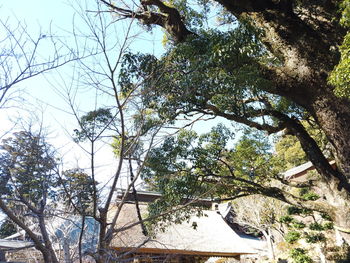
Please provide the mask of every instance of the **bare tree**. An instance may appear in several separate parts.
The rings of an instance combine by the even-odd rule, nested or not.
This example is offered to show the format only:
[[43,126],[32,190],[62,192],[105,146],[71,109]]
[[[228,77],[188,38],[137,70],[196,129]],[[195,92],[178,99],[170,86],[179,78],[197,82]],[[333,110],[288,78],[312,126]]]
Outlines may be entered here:
[[[141,83],[130,85],[122,82],[123,74],[120,70],[123,61],[128,58],[128,50],[137,36],[133,27],[133,21],[126,22],[101,11],[99,1],[96,1],[96,6],[91,9],[87,6],[78,6],[77,10],[80,14],[80,19],[84,22],[86,29],[75,29],[76,42],[81,44],[81,48],[93,55],[86,59],[81,59],[77,62],[70,86],[57,89],[68,103],[77,121],[78,126],[73,135],[74,140],[79,144],[90,160],[89,169],[83,169],[92,183],[89,193],[89,211],[85,210],[78,206],[74,199],[75,195],[68,186],[65,193],[69,202],[75,213],[81,217],[81,223],[83,227],[86,216],[92,216],[99,225],[99,233],[96,250],[87,252],[98,262],[109,262],[109,260],[116,260],[117,256],[110,247],[113,240],[118,231],[117,222],[128,194],[133,193],[136,197],[136,184],[140,179],[140,175],[150,150],[154,144],[162,124],[156,117],[154,113],[143,107],[140,97],[142,92]],[[97,159],[101,149],[107,147],[112,144],[115,158],[114,173],[108,177],[101,175],[101,171],[97,169],[98,163]],[[89,98],[91,102],[88,109],[84,111],[78,107],[82,90],[91,92],[94,96]],[[120,202],[116,203],[118,183],[125,189],[124,194]],[[80,262],[82,262],[85,251],[84,252],[80,243],[78,249]],[[139,224],[143,225],[143,220],[138,209]],[[82,227],[80,236],[84,236],[84,228]],[[61,180],[67,180],[64,175]],[[96,10],[91,12],[85,10]]]
[[[41,130],[35,133],[31,129],[15,133],[10,137],[4,140],[1,147],[1,156],[2,160],[1,175],[0,210],[19,227],[34,242],[35,246],[42,254],[45,262],[58,262],[50,234],[48,232],[46,221],[51,215],[52,209],[52,200],[51,191],[53,177],[58,176],[58,168],[55,162],[55,157],[50,146],[46,143]],[[22,100],[20,91],[19,84],[37,76],[41,76],[49,71],[57,69],[77,59],[78,55],[65,43],[51,32],[50,28],[45,32],[40,29],[35,35],[24,22],[8,18],[0,20],[0,29],[2,33],[0,40],[0,109],[17,105],[18,100]],[[8,135],[11,131],[4,132]]]
[[[10,18],[0,20],[0,29],[3,33],[0,39],[0,108],[5,107],[8,102],[18,97],[17,90],[13,87],[21,82],[62,66],[76,59],[74,52],[70,49],[67,49],[64,43],[54,36],[50,31],[44,32],[40,30],[34,37],[29,31],[27,26],[24,22],[16,21],[15,25]],[[50,54],[44,54],[43,50],[50,50]]]
[[269,252],[269,256],[271,259],[274,258],[274,239],[278,237],[274,236],[274,234],[282,235],[283,230],[283,226],[279,223],[279,219],[283,214],[285,205],[280,201],[270,198],[262,196],[253,196],[249,196],[238,199],[234,201],[233,206],[234,217],[233,221],[238,224],[242,226],[259,232],[263,235],[267,242]]

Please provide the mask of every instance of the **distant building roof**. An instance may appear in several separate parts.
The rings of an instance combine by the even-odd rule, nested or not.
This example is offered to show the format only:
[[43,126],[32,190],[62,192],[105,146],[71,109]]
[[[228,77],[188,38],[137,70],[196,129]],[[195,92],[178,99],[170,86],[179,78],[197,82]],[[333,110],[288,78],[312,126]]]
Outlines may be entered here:
[[[285,179],[290,180],[295,178],[300,177],[306,174],[307,172],[315,169],[314,165],[309,161],[309,162],[303,164],[292,168],[283,173]],[[333,160],[332,159],[329,163],[334,167],[335,167],[335,161]]]
[[[141,226],[139,224],[125,231],[118,233],[112,242],[112,247],[120,251],[125,251],[132,250],[136,253],[178,254],[190,255],[228,257],[246,254],[254,254],[257,252],[248,245],[243,238],[236,234],[224,220],[218,211],[204,211],[204,215],[199,217],[194,215],[190,217],[188,221],[177,224],[171,224],[166,228],[164,232],[159,231],[151,238],[143,235]],[[118,223],[118,228],[134,223],[138,221],[135,205],[130,203],[123,206]],[[141,214],[145,214],[147,210],[147,204],[140,204]]]
[[12,240],[0,239],[0,249],[3,250],[23,249],[25,248],[32,247],[34,246],[33,242],[25,241],[16,240]]
[[[157,199],[161,198],[162,194],[157,192],[138,190],[137,191],[137,200],[140,202],[145,202],[149,203],[153,202]],[[194,200],[190,199],[187,201],[192,201],[196,205],[205,206],[203,207],[211,208],[211,207],[214,202],[214,201],[210,199],[200,198],[202,199],[198,199]],[[135,200],[134,196],[131,191],[130,191],[125,200],[125,201],[130,202],[134,202]],[[119,192],[117,196],[119,200],[125,192],[125,190],[119,188]],[[186,201],[185,199],[184,197],[184,201]]]

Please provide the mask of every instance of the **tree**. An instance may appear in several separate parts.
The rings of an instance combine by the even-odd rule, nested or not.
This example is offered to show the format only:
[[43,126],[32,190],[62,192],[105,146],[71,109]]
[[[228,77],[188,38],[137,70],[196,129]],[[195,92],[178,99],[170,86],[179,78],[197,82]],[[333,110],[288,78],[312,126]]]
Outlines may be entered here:
[[[208,30],[201,30],[198,26],[202,20],[201,14],[191,7],[188,2],[172,1],[169,5],[159,0],[141,1],[135,10],[104,0],[99,0],[105,4],[109,11],[123,17],[132,17],[149,26],[155,25],[164,28],[173,44],[162,58],[138,54],[130,64],[136,65],[139,70],[128,71],[138,77],[147,76],[144,86],[145,102],[168,118],[174,118],[180,114],[188,114],[196,112],[222,117],[271,133],[275,133],[283,130],[297,137],[308,158],[321,176],[317,183],[331,202],[320,203],[316,209],[329,211],[337,225],[341,227],[347,240],[350,224],[348,207],[350,188],[349,180],[350,174],[350,110],[348,97],[338,97],[334,92],[334,86],[328,82],[328,77],[339,61],[339,47],[343,40],[347,30],[339,25],[339,9],[338,4],[342,3],[343,20],[348,19],[348,1],[233,1],[220,0],[213,2],[224,8],[227,15],[237,21],[237,27],[230,27],[228,31]],[[337,164],[336,171],[332,168],[327,159],[300,121],[312,118],[324,133],[332,148],[332,152]],[[208,7],[209,3],[205,1],[204,8]],[[343,68],[347,74],[348,68]]]
[[[98,263],[114,261],[118,261],[124,255],[111,248],[112,241],[118,233],[135,225],[118,226],[119,217],[127,196],[131,193],[136,194],[136,183],[139,179],[150,149],[153,147],[154,141],[163,122],[158,119],[154,111],[145,108],[141,101],[140,93],[141,83],[130,85],[123,80],[127,77],[120,70],[122,64],[125,64],[130,46],[134,39],[132,22],[116,21],[102,10],[99,1],[92,1],[89,10],[98,10],[94,12],[86,12],[86,7],[77,6],[77,9],[85,27],[74,30],[82,33],[74,35],[79,48],[92,55],[88,59],[77,60],[71,81],[71,85],[60,90],[68,103],[77,121],[77,126],[72,137],[88,156],[89,168],[82,169],[78,167],[63,175],[61,180],[67,185],[80,184],[80,179],[90,184],[82,186],[86,194],[82,195],[75,189],[66,192],[69,205],[80,218],[83,226],[85,216],[89,215],[97,222],[99,229],[96,246],[86,253]],[[113,150],[115,159],[111,170],[102,172],[98,169],[97,160],[103,147]],[[84,92],[87,89],[92,91],[94,103],[90,103],[85,110],[78,107],[77,99],[82,87]],[[119,184],[124,188],[121,200],[117,200]],[[76,201],[80,199],[87,203],[88,210],[84,210],[81,203]],[[144,220],[137,207],[139,219],[137,223],[143,225]],[[78,259],[83,262],[82,255]],[[81,235],[85,232],[81,228]]]
[[[268,141],[258,140],[259,134],[247,134],[231,148],[229,144],[232,133],[222,125],[219,125],[206,134],[199,135],[192,131],[182,131],[175,137],[167,137],[163,144],[151,150],[146,166],[142,174],[144,180],[156,190],[161,192],[166,201],[164,205],[174,204],[179,205],[184,198],[193,199],[198,196],[221,200],[230,200],[251,195],[258,194],[277,198],[283,192],[271,184],[271,180],[278,177],[278,171],[270,168],[275,160],[271,152],[267,151],[269,145]],[[283,201],[294,202],[290,195]]]
[[[9,106],[10,101],[20,98],[15,86],[21,82],[43,74],[47,72],[58,68],[76,59],[70,48],[66,48],[65,44],[57,39],[49,32],[39,32],[35,35],[29,32],[26,24],[18,20],[16,25],[11,26],[11,19],[6,19],[1,19],[0,24],[1,31],[4,32],[0,40],[0,66],[1,70],[0,79],[0,109]],[[47,57],[43,58],[41,53],[46,49],[51,53]]]
[[[0,203],[0,207],[2,211],[11,221],[24,230],[29,237],[34,243],[36,248],[42,253],[45,262],[58,262],[47,227],[46,220],[51,215],[51,210],[54,206],[52,202],[55,197],[55,193],[54,188],[57,184],[58,174],[58,170],[56,158],[51,146],[47,144],[41,135],[26,131],[22,131],[14,134],[14,136],[3,140],[1,147],[1,176],[2,184]],[[36,226],[42,238],[43,243],[32,228],[32,224]]]
[[274,247],[276,244],[279,236],[283,236],[283,226],[279,221],[280,217],[284,215],[284,204],[277,200],[271,198],[267,198],[263,196],[248,196],[243,198],[235,200],[233,204],[232,211],[234,214],[233,221],[241,226],[251,229],[260,233],[264,236],[267,242],[269,251],[269,256],[271,259],[275,257],[274,252]]
[[15,225],[7,218],[6,218],[1,222],[0,233],[0,238],[4,238],[16,233],[17,232],[16,229]]
[[[276,155],[281,161],[281,172],[282,172],[300,165],[308,161],[307,157],[304,151],[301,146],[300,142],[296,136],[286,134],[280,135],[282,136],[277,136],[275,146]],[[331,152],[329,143],[323,132],[319,128],[318,126],[313,123],[310,124],[303,121],[303,125],[312,138],[313,138],[322,152],[329,160],[334,158]]]

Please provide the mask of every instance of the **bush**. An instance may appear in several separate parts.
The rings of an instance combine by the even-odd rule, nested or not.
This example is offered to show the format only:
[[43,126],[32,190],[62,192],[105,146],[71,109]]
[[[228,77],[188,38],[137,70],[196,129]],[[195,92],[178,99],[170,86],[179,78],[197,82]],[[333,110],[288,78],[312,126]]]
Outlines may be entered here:
[[294,219],[290,216],[286,215],[288,216],[281,216],[280,218],[280,222],[283,223],[288,224],[294,221]]
[[300,239],[301,235],[299,232],[295,231],[290,231],[286,234],[285,238],[286,242],[291,243],[293,243],[299,239]]
[[295,248],[290,251],[290,255],[294,263],[311,263],[313,262],[311,258],[309,257],[304,249],[299,248]]
[[332,222],[327,222],[323,224],[323,229],[328,230],[330,230],[334,228],[334,226]]
[[300,197],[304,199],[305,200],[309,200],[314,201],[320,198],[320,196],[315,193],[311,191],[309,190],[311,189],[306,188],[302,188],[299,193]]
[[306,225],[302,222],[296,221],[292,223],[292,227],[296,228],[297,229],[301,229],[305,227]]
[[326,213],[321,213],[321,217],[326,220],[331,221],[332,220],[330,216]]
[[315,193],[311,192],[309,192],[305,194],[300,197],[303,198],[305,200],[309,200],[314,201],[320,198],[320,196]]
[[312,214],[312,210],[304,208],[300,208],[295,206],[289,206],[287,209],[287,213],[290,215],[310,215]]
[[305,236],[306,242],[310,243],[314,243],[321,242],[326,240],[325,236],[321,233],[317,233],[319,234],[308,234]]
[[323,231],[324,229],[322,225],[316,222],[315,223],[311,223],[309,226],[309,229],[312,230],[319,231]]

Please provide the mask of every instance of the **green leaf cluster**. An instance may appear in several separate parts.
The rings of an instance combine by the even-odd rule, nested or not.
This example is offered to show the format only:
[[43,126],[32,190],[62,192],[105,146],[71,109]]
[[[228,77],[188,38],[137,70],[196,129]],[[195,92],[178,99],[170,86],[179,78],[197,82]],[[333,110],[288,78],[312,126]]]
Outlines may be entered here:
[[305,237],[307,243],[313,243],[322,242],[326,240],[326,236],[325,238],[324,234],[320,233],[315,233],[317,234],[306,234]]
[[95,196],[94,195],[94,188],[97,184],[92,179],[92,178],[81,169],[71,169],[63,172],[62,176],[60,177],[59,184],[59,192],[60,196],[64,203],[67,208],[71,208],[72,211],[76,213],[87,215],[92,212],[93,205]]
[[285,237],[286,242],[293,244],[294,243],[301,238],[301,234],[299,232],[295,231],[290,231],[285,235],[284,239]]
[[[254,31],[248,24],[241,24],[236,28],[228,32],[222,32],[214,30],[210,30],[188,38],[185,42],[179,44],[172,48],[160,59],[150,55],[134,54],[125,55],[122,69],[121,86],[130,87],[142,78],[143,98],[143,103],[149,107],[155,109],[162,118],[169,119],[175,118],[178,114],[191,112],[205,108],[207,104],[211,104],[221,111],[241,116],[250,114],[261,106],[260,103],[246,103],[250,99],[256,100],[261,96],[268,96],[262,89],[269,86],[269,82],[260,76],[260,64],[262,59],[268,55],[256,36],[259,32]],[[278,101],[274,96],[270,96],[276,105]]]
[[39,204],[44,199],[48,197],[55,198],[56,194],[54,188],[57,184],[58,176],[57,161],[53,148],[40,136],[27,131],[16,132],[13,136],[3,140],[0,148],[2,151],[0,154],[1,190],[0,194],[2,198],[19,199],[23,198],[35,206]]
[[[350,32],[348,31],[344,38],[342,45],[339,48],[341,56],[340,61],[336,66],[331,73],[329,77],[329,83],[335,86],[335,91],[334,89],[335,94],[341,97],[350,98]],[[350,28],[350,0],[343,0],[340,5],[341,10],[342,14],[340,21],[341,25],[347,28]]]
[[11,235],[16,233],[17,231],[16,227],[15,226],[12,221],[7,218],[1,223],[0,230],[0,238],[5,238]]
[[[152,149],[145,164],[142,177],[146,182],[150,190],[154,190],[162,193],[163,198],[157,201],[152,209],[157,212],[168,208],[173,205],[176,206],[182,204],[183,200],[190,200],[196,197],[205,198],[225,198],[229,197],[234,198],[239,195],[248,195],[258,190],[251,186],[252,181],[262,183],[268,182],[271,178],[270,160],[273,156],[268,150],[270,146],[267,140],[255,140],[260,136],[255,133],[246,133],[237,143],[230,147],[228,147],[233,135],[223,124],[212,128],[211,132],[200,135],[193,131],[181,130],[176,137],[172,136],[166,138],[160,146]],[[266,220],[262,217],[262,221]]]
[[102,131],[110,124],[113,119],[113,116],[110,110],[111,109],[103,108],[99,108],[99,109],[92,111],[89,112],[80,118],[79,122],[80,130],[76,129],[74,131],[74,140],[77,142],[82,142],[88,139],[89,140],[95,140],[97,136],[99,136]]
[[299,248],[295,248],[290,251],[290,255],[294,263],[312,263],[313,261],[307,254],[306,250]]
[[303,188],[301,189],[299,194],[302,199],[307,200],[315,201],[320,198],[320,196],[313,192],[308,188]]
[[307,216],[311,214],[312,212],[312,210],[304,208],[302,208],[294,206],[289,206],[287,209],[287,214],[290,215],[302,215]]
[[[280,159],[280,170],[285,171],[292,168],[302,164],[308,161],[307,157],[297,137],[290,135],[283,135],[276,138],[275,149],[277,158]],[[316,142],[327,158],[332,158],[330,151],[330,146],[328,141],[325,135],[317,125],[313,121],[309,122],[303,121],[302,123],[306,130],[310,135]]]

